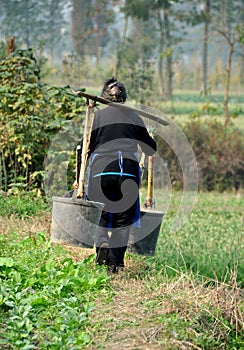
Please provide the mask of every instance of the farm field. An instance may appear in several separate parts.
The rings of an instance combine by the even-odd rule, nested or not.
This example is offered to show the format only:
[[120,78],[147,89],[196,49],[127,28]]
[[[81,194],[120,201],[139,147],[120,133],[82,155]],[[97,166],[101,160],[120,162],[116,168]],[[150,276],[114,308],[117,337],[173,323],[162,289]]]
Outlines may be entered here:
[[[177,114],[188,114],[196,111],[204,113],[205,112],[211,115],[219,115],[223,114],[224,93],[213,93],[206,97],[196,92],[192,91],[183,90],[181,91],[175,91],[172,102],[162,102],[166,112],[173,112]],[[238,114],[244,116],[244,98],[243,94],[239,93],[232,93],[229,98],[229,103],[230,113],[236,115]]]
[[[223,120],[224,110],[223,106],[224,102],[224,92],[214,92],[206,97],[202,95],[197,91],[187,90],[175,90],[172,101],[159,101],[155,99],[152,104],[155,105],[155,109],[164,113],[171,119],[180,124],[189,121],[190,118],[203,117],[206,119],[213,118],[217,118],[217,120]],[[240,92],[231,92],[229,99],[229,113],[232,117],[231,120],[235,126],[244,132],[244,94]],[[96,88],[88,88],[86,92],[97,95],[100,95],[100,91]],[[146,105],[150,105],[150,103],[146,103]]]
[[[207,97],[202,96],[198,93],[191,91],[185,91],[176,91],[172,103],[167,102],[163,102],[160,107],[161,110],[177,122],[181,123],[189,120],[189,118],[203,117],[206,119],[213,118],[217,118],[217,120],[223,119],[224,112],[223,107],[224,96],[223,93],[214,93]],[[240,93],[232,93],[229,99],[229,112],[232,117],[231,120],[235,126],[239,128],[244,132],[244,95]]]
[[[226,1],[112,1],[53,0],[44,2],[31,0],[21,1],[1,1],[0,92],[0,350],[244,350],[244,76],[243,61],[244,47],[244,0]],[[141,216],[142,229],[133,227],[133,233],[159,233],[154,255],[132,253],[130,242],[125,257],[125,266],[113,269],[96,264],[96,249],[81,247],[68,245],[61,241],[66,236],[55,232],[58,243],[51,239],[51,223],[59,216],[52,209],[52,196],[70,197],[74,188],[78,187],[78,198],[92,198],[88,191],[90,179],[95,176],[97,187],[92,188],[102,199],[97,180],[108,189],[111,180],[111,198],[115,198],[115,182],[109,175],[120,174],[121,206],[127,211],[113,218],[110,214],[118,208],[116,202],[108,215],[114,224],[121,217],[131,222],[129,207],[134,198],[136,145],[138,145],[141,210],[147,208],[150,201],[163,220],[155,225],[152,212]],[[93,235],[92,228],[85,228],[83,212],[73,217],[74,205],[69,210],[58,207],[57,212],[63,221],[59,223],[73,242],[77,242],[73,229],[76,224],[78,234]],[[115,103],[106,110],[94,116],[93,110],[109,106],[93,97],[87,98],[75,90],[106,97]],[[128,107],[133,107],[141,117],[145,126],[132,111],[125,115]],[[116,252],[108,256],[109,262],[118,261]],[[145,129],[155,141],[156,145],[149,139]],[[97,261],[105,258],[102,251]],[[149,243],[143,247],[153,250]]]
[[[0,262],[1,292],[0,297],[0,344],[3,349],[170,349],[241,349],[244,345],[243,331],[244,303],[243,290],[244,286],[243,209],[244,200],[241,193],[199,193],[194,209],[185,225],[178,232],[173,232],[171,228],[172,220],[179,205],[181,194],[176,192],[172,197],[169,209],[163,221],[155,256],[147,257],[131,254],[126,255],[126,268],[117,275],[109,276],[104,267],[94,266],[94,250],[52,244],[49,239],[50,215],[51,208],[40,198],[1,196],[0,207],[0,249],[1,253]],[[157,193],[158,201],[163,200]]]

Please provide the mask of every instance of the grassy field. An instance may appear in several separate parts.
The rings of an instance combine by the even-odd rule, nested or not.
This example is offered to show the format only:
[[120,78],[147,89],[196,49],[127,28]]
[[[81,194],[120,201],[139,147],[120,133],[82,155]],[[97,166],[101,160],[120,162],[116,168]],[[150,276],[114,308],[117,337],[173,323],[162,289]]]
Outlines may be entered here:
[[[169,102],[162,102],[162,107],[166,113],[181,115],[198,113],[202,115],[218,116],[222,116],[224,113],[223,105],[224,103],[224,95],[220,93],[214,93],[207,97],[202,96],[195,92],[189,91],[189,93],[186,91],[176,91],[174,94],[173,101]],[[235,117],[241,116],[244,117],[244,94],[232,94],[229,99],[229,113]]]
[[234,274],[237,273],[237,278],[244,288],[244,264],[240,263],[244,261],[243,216],[244,196],[227,193],[219,194],[209,192],[198,194],[194,209],[185,225],[177,233],[171,230],[171,221],[175,214],[175,208],[179,202],[179,194],[173,198],[174,204],[167,214],[164,220],[157,250],[157,256],[164,264],[169,266],[170,271],[172,267],[178,271],[187,272],[192,271],[195,275],[206,276],[211,280],[230,281]]
[[[115,276],[108,276],[105,269],[94,264],[94,250],[50,244],[49,233],[51,217],[49,208],[41,198],[36,199],[28,196],[14,197],[0,197],[0,249],[1,253],[0,262],[1,293],[0,298],[0,348],[5,349],[175,349],[240,349],[244,348],[243,328],[244,322],[243,217],[243,198],[240,194],[228,193],[198,193],[196,205],[186,224],[177,232],[172,232],[171,225],[181,198],[180,193],[174,193],[169,208],[163,221],[155,256],[147,257],[126,253],[126,269]],[[163,202],[163,195],[158,200]]]

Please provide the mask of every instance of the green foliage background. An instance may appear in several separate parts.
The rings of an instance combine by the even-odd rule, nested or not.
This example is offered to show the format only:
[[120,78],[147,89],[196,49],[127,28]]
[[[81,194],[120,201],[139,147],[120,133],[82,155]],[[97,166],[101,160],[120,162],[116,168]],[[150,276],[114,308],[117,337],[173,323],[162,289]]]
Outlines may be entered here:
[[[21,189],[28,189],[43,190],[44,170],[44,162],[51,143],[60,130],[63,136],[58,149],[61,168],[68,159],[70,163],[67,176],[67,182],[72,184],[74,177],[75,153],[67,148],[69,141],[65,134],[70,126],[70,121],[74,122],[73,129],[69,131],[79,143],[81,132],[77,133],[76,123],[81,123],[84,117],[86,105],[84,100],[72,94],[69,86],[61,87],[52,86],[41,82],[40,77],[40,69],[31,50],[19,50],[8,58],[0,61],[0,91],[1,95],[0,106],[0,189],[11,192]],[[234,121],[224,128],[223,122],[213,114],[214,105],[210,100],[201,105],[199,110],[185,118],[179,120],[179,125],[191,144],[197,160],[200,173],[200,188],[204,190],[217,190],[222,191],[232,189],[238,190],[243,187],[244,169],[244,149],[243,132],[237,128]],[[133,73],[135,68],[137,78],[134,89],[130,90],[134,99],[145,104],[152,88],[152,81],[147,79],[145,67],[137,67],[131,66],[127,73],[127,79],[133,80]],[[159,155],[167,160],[172,184],[176,188],[182,187],[182,173],[177,159],[173,151],[164,141],[158,138],[157,142]],[[51,162],[57,155],[49,152],[49,164],[50,178],[60,170],[53,169]],[[142,80],[147,82],[142,93],[140,89]],[[60,178],[59,183],[63,182],[64,178]],[[158,109],[165,108],[161,104]],[[206,119],[206,113],[210,115]]]
[[15,188],[20,187],[28,189],[33,187],[42,188],[42,183],[44,166],[43,163],[51,141],[53,137],[61,127],[74,118],[78,118],[82,120],[85,107],[84,101],[72,94],[69,87],[60,88],[41,83],[39,80],[39,69],[34,59],[25,54],[22,56],[12,57],[0,61],[0,92],[1,96],[0,105],[0,145],[1,149],[0,160],[0,186],[5,192],[10,188]]

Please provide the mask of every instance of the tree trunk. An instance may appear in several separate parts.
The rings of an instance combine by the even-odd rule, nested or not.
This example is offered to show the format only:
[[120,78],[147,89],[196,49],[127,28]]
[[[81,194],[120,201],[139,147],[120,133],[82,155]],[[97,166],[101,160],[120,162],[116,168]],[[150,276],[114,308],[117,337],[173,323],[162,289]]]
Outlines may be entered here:
[[234,46],[234,42],[231,42],[229,39],[228,41],[229,48],[228,53],[228,57],[226,69],[226,79],[225,86],[224,105],[224,112],[225,122],[224,121],[225,128],[229,123],[230,118],[228,109],[229,95],[230,82],[231,72],[232,58]]
[[[8,177],[7,172],[5,159],[3,149],[1,152],[3,171],[4,187],[4,191],[7,192],[8,186],[7,187],[8,183]],[[1,170],[2,172],[2,169],[0,169]]]
[[207,85],[208,79],[208,45],[209,29],[209,25],[210,5],[210,0],[205,0],[204,9],[205,18],[204,23],[204,29],[203,48],[203,92],[204,96],[207,96],[207,92],[208,84]]
[[160,96],[164,96],[165,92],[164,83],[163,62],[163,57],[164,57],[163,53],[164,39],[163,26],[160,9],[157,14],[158,16],[158,21],[160,33],[159,48],[158,67],[159,85],[159,92]]
[[173,76],[172,65],[172,57],[171,38],[170,27],[170,23],[167,10],[164,10],[164,17],[165,31],[165,35],[166,55],[166,72],[167,76],[166,83],[166,94],[169,99],[172,99],[172,80]]
[[72,0],[71,24],[71,31],[73,48],[76,53],[81,57],[83,57],[86,53],[85,47],[88,37],[91,32],[91,28],[90,19],[88,15],[91,8],[91,3],[89,0],[85,0],[81,2],[80,0]]
[[114,70],[114,76],[117,77],[119,72],[119,69],[121,64],[123,52],[124,47],[127,33],[128,25],[128,16],[126,16],[125,19],[123,31],[122,37],[119,46],[117,54],[117,59],[116,64]]
[[50,65],[52,69],[54,65],[54,45],[51,45],[50,52]]
[[15,38],[13,35],[11,38],[7,40],[6,51],[6,57],[8,57],[13,51],[14,53],[15,47]]

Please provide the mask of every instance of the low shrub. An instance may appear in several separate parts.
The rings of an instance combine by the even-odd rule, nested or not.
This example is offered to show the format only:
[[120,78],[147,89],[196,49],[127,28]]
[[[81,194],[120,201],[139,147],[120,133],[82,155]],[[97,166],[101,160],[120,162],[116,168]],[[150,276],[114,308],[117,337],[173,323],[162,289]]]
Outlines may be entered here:
[[[85,101],[71,93],[70,87],[60,87],[50,86],[40,82],[38,75],[39,70],[34,60],[23,54],[22,56],[10,57],[0,61],[0,91],[1,95],[0,108],[0,145],[1,149],[0,158],[0,189],[6,192],[14,188],[19,188],[27,190],[34,188],[42,188],[44,172],[44,161],[53,138],[59,130],[69,124],[69,122],[75,118],[80,121],[83,120],[85,108]],[[64,137],[66,143],[70,141]],[[76,132],[75,127],[72,132]],[[59,153],[64,153],[62,149]]]
[[[215,119],[207,119],[203,118],[191,119],[185,122],[181,127],[192,147],[195,154],[200,175],[200,188],[204,190],[216,190],[220,191],[231,190],[237,190],[243,187],[244,171],[244,143],[243,134],[238,130],[236,126],[232,125],[227,128],[219,121]],[[166,159],[170,174],[172,185],[175,187],[182,187],[183,181],[182,172],[177,158],[171,147],[161,140],[157,140],[159,153]]]
[[239,188],[243,187],[244,171],[244,143],[243,134],[233,125],[227,128],[224,127],[222,123],[213,119],[207,121],[203,119],[191,120],[184,126],[184,131],[191,144],[197,159],[198,164],[202,180],[203,189],[208,190],[218,190],[222,191],[230,189],[238,190]]

